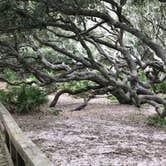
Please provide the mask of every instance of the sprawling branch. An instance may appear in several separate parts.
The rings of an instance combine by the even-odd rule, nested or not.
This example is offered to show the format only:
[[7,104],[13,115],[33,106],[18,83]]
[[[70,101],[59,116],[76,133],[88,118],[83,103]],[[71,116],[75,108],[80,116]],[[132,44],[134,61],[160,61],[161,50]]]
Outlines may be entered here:
[[[58,91],[51,106],[54,106],[57,102],[59,97],[64,93],[68,93],[73,95],[85,92],[90,93],[88,98],[82,106],[86,106],[88,102],[94,95],[103,93],[114,95],[120,103],[134,104],[137,106],[146,103],[153,105],[160,116],[164,117],[166,113],[166,101],[163,97],[159,96],[154,92],[153,88],[155,84],[163,83],[166,79],[166,57],[165,38],[165,28],[163,22],[156,21],[157,25],[150,21],[150,24],[156,33],[150,34],[147,29],[143,26],[139,30],[139,25],[131,24],[132,20],[128,19],[129,17],[124,10],[131,10],[124,6],[129,4],[124,1],[119,4],[117,1],[109,0],[95,1],[99,3],[94,4],[94,9],[91,7],[92,3],[82,5],[76,1],[47,0],[33,1],[10,1],[10,5],[0,6],[2,21],[0,27],[0,31],[2,34],[2,39],[0,42],[0,67],[2,78],[5,71],[10,69],[23,77],[27,77],[32,74],[35,78],[35,83],[41,86],[61,83],[73,81],[82,81],[80,80],[92,81],[96,86],[87,86],[78,90],[64,89]],[[149,24],[149,18],[145,19],[136,18],[141,22],[146,23],[145,26]],[[17,83],[2,79],[12,85]],[[141,73],[144,78],[140,78]],[[3,13],[6,17],[4,20]],[[18,84],[23,82],[21,80]]]

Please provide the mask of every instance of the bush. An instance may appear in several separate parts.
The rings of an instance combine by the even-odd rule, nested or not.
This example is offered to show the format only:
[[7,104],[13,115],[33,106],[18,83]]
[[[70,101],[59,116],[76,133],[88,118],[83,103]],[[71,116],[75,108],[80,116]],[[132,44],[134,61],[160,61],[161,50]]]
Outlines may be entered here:
[[40,106],[46,103],[47,103],[48,99],[47,99],[46,95],[43,90],[42,90],[37,87],[25,85],[23,85],[19,87],[10,87],[9,89],[3,90],[0,91],[0,101],[6,106],[9,111],[15,111],[19,113],[26,113],[30,111],[32,111],[39,110]]
[[139,70],[138,73],[138,79],[143,82],[148,80],[147,79],[147,78],[143,70]]
[[117,102],[118,101],[116,97],[112,95],[110,96],[108,96],[107,99],[108,99],[112,102]]
[[166,93],[166,81],[161,82],[163,83],[157,83],[153,85],[153,90],[157,93]]
[[158,127],[156,126],[161,127],[166,127],[166,118],[161,118],[158,114],[154,114],[156,115],[150,116],[147,118],[147,124],[150,125],[155,126]]
[[9,69],[4,70],[1,74],[2,76],[2,77],[10,81],[11,82],[17,80],[21,80],[21,79],[17,73]]

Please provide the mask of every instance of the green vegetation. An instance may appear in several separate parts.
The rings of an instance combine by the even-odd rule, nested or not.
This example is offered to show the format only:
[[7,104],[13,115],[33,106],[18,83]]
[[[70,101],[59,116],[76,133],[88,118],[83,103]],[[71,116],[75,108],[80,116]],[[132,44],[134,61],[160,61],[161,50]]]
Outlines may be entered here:
[[[73,81],[61,83],[58,85],[58,89],[66,89],[77,90],[81,88],[83,88],[89,86],[95,85],[96,84],[92,82],[87,80],[84,80],[80,81]],[[90,91],[86,92],[83,92],[74,96],[75,97],[79,97],[83,98],[87,96],[88,95]]]
[[16,111],[18,113],[26,113],[31,111],[35,111],[39,110],[40,106],[46,103],[47,103],[48,99],[47,99],[46,95],[43,90],[39,89],[39,88],[34,86],[22,85],[23,86],[11,87],[9,88],[4,90],[0,90],[0,101],[12,112]]
[[150,125],[158,127],[166,127],[166,118],[162,118],[157,114],[150,116],[147,118],[147,124]]
[[[96,95],[112,95],[111,101],[116,99],[120,104],[132,104],[138,107],[146,103],[158,108],[162,115],[165,115],[163,111],[166,106],[166,100],[165,96],[166,88],[166,71],[165,67],[166,63],[165,49],[166,43],[165,36],[165,30],[166,6],[163,0],[121,0],[117,1],[113,0],[72,0],[36,1],[28,0],[10,1],[2,0],[0,3],[0,28],[1,32],[0,47],[0,80],[16,87],[11,90],[11,88],[2,92],[2,101],[15,108],[17,112],[27,112],[34,109],[30,106],[39,107],[43,102],[42,100],[46,94],[43,95],[44,92],[38,94],[37,91],[28,89],[30,84],[37,86],[40,92],[40,87],[44,88],[47,94],[58,91],[57,95],[52,105],[56,104],[60,96],[65,93],[84,98],[89,98],[88,101]],[[19,88],[15,86],[28,83],[26,87],[22,86]]]
[[110,100],[110,102],[118,102],[118,101],[115,96],[109,96],[106,98]]
[[20,80],[20,79],[17,74],[17,73],[11,70],[8,69],[4,71],[4,78],[5,78],[10,81]]
[[49,108],[48,111],[54,115],[57,116],[63,111],[61,109],[51,108]]
[[58,87],[61,89],[69,88],[70,89],[74,90],[85,87],[88,85],[92,85],[91,84],[93,85],[93,83],[89,81],[84,80],[82,81],[72,81],[68,82],[60,83]]
[[166,93],[166,81],[161,82],[163,83],[157,83],[153,85],[153,90],[157,93]]
[[139,80],[144,82],[147,81],[147,78],[143,70],[139,70],[138,73],[138,78]]

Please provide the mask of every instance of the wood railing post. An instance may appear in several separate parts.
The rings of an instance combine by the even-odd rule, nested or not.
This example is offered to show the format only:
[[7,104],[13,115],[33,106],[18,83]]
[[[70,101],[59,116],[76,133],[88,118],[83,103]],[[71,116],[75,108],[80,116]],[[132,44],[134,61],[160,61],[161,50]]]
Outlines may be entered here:
[[6,130],[4,130],[4,136],[5,142],[9,150],[10,146],[9,148],[10,144],[9,141],[10,143],[9,136]]
[[25,163],[19,154],[20,153],[16,153],[16,166],[25,166]]
[[10,114],[2,104],[0,104],[0,120],[2,121],[4,129],[5,137],[5,141],[10,152],[11,157],[13,160],[15,166],[55,166],[54,164],[49,161],[49,160],[39,149],[31,140],[26,137],[17,124]]

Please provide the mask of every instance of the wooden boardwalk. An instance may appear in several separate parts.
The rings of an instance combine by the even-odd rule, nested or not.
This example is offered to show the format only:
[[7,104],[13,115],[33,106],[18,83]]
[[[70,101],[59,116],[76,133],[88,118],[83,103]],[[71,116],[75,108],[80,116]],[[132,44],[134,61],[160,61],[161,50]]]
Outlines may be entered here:
[[6,145],[3,138],[1,131],[0,132],[0,166],[13,166],[13,163],[11,159]]

